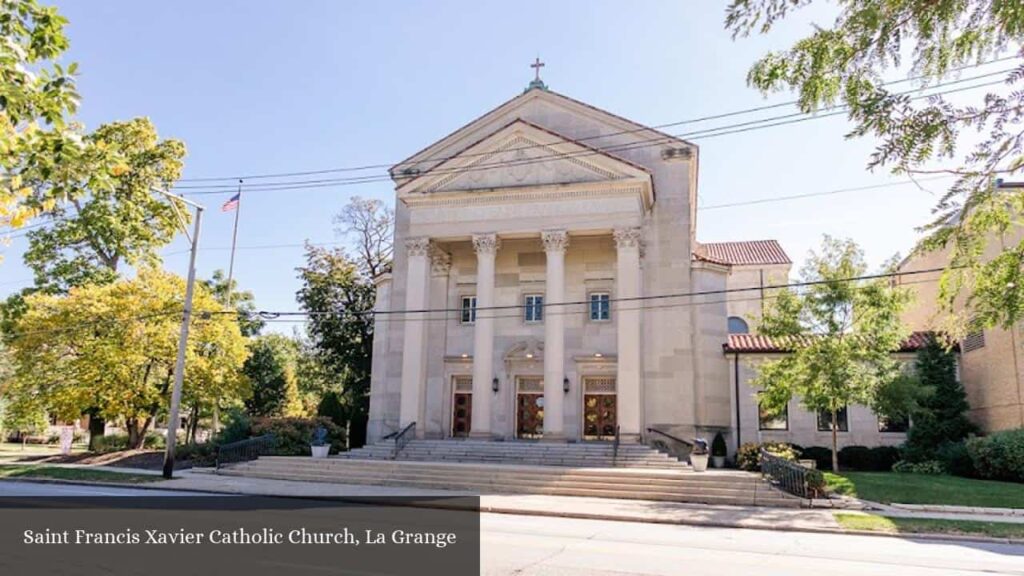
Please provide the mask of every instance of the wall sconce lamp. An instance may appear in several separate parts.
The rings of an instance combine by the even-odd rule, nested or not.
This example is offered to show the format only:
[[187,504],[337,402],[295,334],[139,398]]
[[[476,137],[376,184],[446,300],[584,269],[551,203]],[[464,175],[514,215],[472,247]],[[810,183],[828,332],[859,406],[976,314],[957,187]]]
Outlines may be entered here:
[[492,381],[492,391],[496,393],[499,391],[499,379],[495,376]]
[[570,390],[570,380],[566,377],[564,378],[563,379],[563,392],[567,394]]

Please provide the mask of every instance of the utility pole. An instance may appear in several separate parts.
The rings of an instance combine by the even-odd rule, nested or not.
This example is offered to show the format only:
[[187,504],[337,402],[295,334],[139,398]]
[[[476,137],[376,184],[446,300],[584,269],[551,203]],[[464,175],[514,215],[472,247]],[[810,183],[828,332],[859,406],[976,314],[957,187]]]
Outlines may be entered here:
[[[171,204],[179,218],[185,233],[191,243],[190,257],[183,311],[171,397],[169,418],[166,442],[166,450],[163,468],[163,478],[172,479],[174,468],[177,430],[179,423],[180,404],[184,377],[186,353],[191,316],[195,277],[195,265],[204,207],[194,202],[162,190],[154,190],[171,198]],[[195,208],[196,210],[193,234],[189,236],[184,219],[178,211],[175,199]]]

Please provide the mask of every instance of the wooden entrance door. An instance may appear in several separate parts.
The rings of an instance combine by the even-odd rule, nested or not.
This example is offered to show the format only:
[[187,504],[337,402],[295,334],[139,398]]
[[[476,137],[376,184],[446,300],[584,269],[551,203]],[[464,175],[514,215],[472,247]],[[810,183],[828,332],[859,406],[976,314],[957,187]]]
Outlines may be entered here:
[[517,419],[516,436],[519,438],[538,438],[542,437],[544,412],[543,407],[543,394],[521,392],[517,394]]
[[617,398],[614,378],[585,378],[584,383],[583,410],[583,439],[596,440],[614,439],[617,423]]
[[472,408],[472,393],[455,392],[453,396],[452,431],[452,437],[468,437],[471,430]]

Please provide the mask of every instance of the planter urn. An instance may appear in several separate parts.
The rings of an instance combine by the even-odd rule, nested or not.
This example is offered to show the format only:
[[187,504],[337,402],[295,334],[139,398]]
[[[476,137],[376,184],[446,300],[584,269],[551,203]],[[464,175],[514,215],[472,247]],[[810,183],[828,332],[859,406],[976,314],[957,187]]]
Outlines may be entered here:
[[694,472],[703,472],[707,470],[709,457],[707,454],[691,454],[689,457],[691,466]]
[[313,459],[314,458],[325,458],[329,455],[330,445],[323,445],[321,446],[313,445],[310,446]]
[[720,469],[725,467],[726,456],[712,456],[712,463],[715,468]]

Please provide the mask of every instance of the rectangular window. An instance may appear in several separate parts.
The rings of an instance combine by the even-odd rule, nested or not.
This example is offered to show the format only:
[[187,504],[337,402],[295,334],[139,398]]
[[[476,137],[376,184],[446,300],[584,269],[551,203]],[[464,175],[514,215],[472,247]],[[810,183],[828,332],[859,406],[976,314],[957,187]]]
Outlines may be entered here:
[[[817,427],[818,431],[832,431],[831,425],[832,419],[831,412],[827,410],[820,410],[817,415]],[[849,428],[848,422],[847,407],[843,407],[836,412],[837,432],[848,432]]]
[[476,317],[477,298],[474,296],[463,296],[461,304],[461,316],[460,320],[462,324],[474,324]]
[[909,427],[909,419],[905,416],[889,417],[881,416],[878,417],[878,431],[884,433],[906,433]]
[[595,321],[605,321],[610,320],[610,294],[606,292],[598,292],[590,294],[590,320]]
[[524,296],[524,320],[528,323],[538,323],[543,321],[543,306],[544,298],[542,295],[533,294]]
[[788,405],[778,414],[772,414],[766,410],[759,404],[758,410],[759,424],[759,430],[769,431],[772,430],[788,430]]

